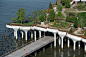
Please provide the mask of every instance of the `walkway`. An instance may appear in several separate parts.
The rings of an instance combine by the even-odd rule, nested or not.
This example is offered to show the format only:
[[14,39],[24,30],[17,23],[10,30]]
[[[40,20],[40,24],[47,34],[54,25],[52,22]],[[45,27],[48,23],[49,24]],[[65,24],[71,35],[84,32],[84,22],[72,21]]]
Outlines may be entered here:
[[75,35],[79,35],[78,32],[79,32],[83,29],[81,28],[77,28],[79,29],[74,32]]
[[[45,36],[45,37],[40,39],[35,42],[32,43],[28,45],[23,48],[20,49],[6,56],[7,57],[22,57],[26,55],[27,52],[28,55],[37,50],[50,43],[55,40],[53,40],[54,38],[49,36]],[[25,48],[25,51],[24,49]]]

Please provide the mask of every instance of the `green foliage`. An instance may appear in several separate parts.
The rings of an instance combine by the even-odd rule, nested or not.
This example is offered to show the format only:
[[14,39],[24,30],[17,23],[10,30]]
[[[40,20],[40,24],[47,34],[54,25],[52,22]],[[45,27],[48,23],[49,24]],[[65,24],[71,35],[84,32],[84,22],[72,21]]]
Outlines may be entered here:
[[73,12],[69,12],[69,14],[67,15],[71,16],[75,16],[75,13]]
[[55,19],[53,25],[56,25],[56,22]]
[[84,36],[86,36],[86,32],[85,30]]
[[61,0],[62,5],[64,6],[65,4],[65,0]]
[[31,16],[30,15],[28,19],[31,20]]
[[25,12],[24,8],[19,8],[17,11],[16,15],[18,16],[16,18],[18,23],[20,23],[21,20],[21,24],[25,17]]
[[62,4],[57,4],[57,9],[60,11],[62,11]]
[[37,20],[38,11],[35,9],[32,13],[32,18],[35,24],[36,24]]
[[16,18],[11,18],[11,22],[12,20],[14,23],[15,19]]
[[39,20],[43,22],[45,19],[44,15],[41,15],[39,19]]
[[56,6],[57,4],[57,0],[55,4]]
[[76,6],[75,5],[74,9],[83,10],[85,10],[86,6],[86,5],[80,4]]
[[49,9],[52,9],[52,5],[50,1],[49,5]]
[[56,24],[54,25],[53,23],[52,27],[57,27],[62,29],[66,29],[70,27],[71,24],[70,23],[61,21],[60,23],[56,20],[55,19]]
[[73,22],[78,19],[75,17],[74,17],[67,15],[66,20],[68,22]]
[[72,33],[73,33],[72,28],[71,28],[69,32]]
[[65,1],[65,6],[66,8],[70,8],[70,1],[68,0]]
[[32,13],[32,20],[34,21],[35,25],[37,21],[38,23],[40,16],[44,16],[45,19],[46,15],[46,12],[43,10],[38,10],[37,12],[36,8]]
[[74,27],[77,28],[78,28],[78,21],[76,19],[74,22]]
[[79,13],[77,16],[78,18],[78,22],[79,26],[84,27],[86,27],[86,12],[81,12],[83,13]]
[[55,14],[54,10],[51,10],[49,14],[49,18],[46,20],[50,20],[48,21],[53,20],[54,20],[55,16]]
[[64,6],[64,4],[66,8],[70,8],[70,1],[68,0],[61,0],[62,5]]
[[62,16],[61,11],[59,11],[57,15],[56,15],[58,19],[59,17],[59,21],[60,23],[60,19],[61,19],[63,15]]

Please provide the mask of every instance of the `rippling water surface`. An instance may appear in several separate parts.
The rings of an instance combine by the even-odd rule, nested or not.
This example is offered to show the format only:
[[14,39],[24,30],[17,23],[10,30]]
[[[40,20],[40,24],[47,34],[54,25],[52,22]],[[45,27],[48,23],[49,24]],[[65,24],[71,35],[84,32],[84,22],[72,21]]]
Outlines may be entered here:
[[[0,55],[6,54],[8,52],[26,43],[26,41],[20,37],[19,37],[17,41],[13,36],[13,30],[11,29],[7,29],[6,27],[6,23],[11,22],[11,18],[14,18],[12,17],[16,18],[16,13],[19,8],[24,8],[25,10],[25,15],[27,20],[28,14],[31,14],[34,9],[39,9],[39,10],[48,8],[49,3],[52,2],[50,3],[54,4],[56,0],[0,0]],[[64,48],[62,52],[61,48],[58,46],[58,42],[57,44],[57,48],[56,49],[48,47],[45,52],[40,51],[36,57],[86,57],[85,52],[84,54],[84,49],[85,48],[81,47],[80,51],[77,47],[75,54],[72,49],[73,47],[73,46],[72,44],[68,50],[67,45],[67,43],[64,44]],[[28,42],[32,40],[30,39],[29,39]],[[20,36],[19,34],[18,36]],[[83,46],[85,45],[81,45]]]

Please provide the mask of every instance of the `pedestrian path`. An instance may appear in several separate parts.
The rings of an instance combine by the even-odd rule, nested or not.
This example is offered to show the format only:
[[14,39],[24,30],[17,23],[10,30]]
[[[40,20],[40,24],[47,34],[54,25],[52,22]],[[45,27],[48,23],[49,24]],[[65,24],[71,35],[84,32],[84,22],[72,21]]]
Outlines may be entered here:
[[[41,48],[44,46],[45,46],[50,43],[54,41],[53,39],[55,38],[49,36],[45,36],[45,37],[38,40],[22,48],[4,57],[21,57],[26,56],[26,53],[28,55]],[[25,51],[24,49],[25,47]]]

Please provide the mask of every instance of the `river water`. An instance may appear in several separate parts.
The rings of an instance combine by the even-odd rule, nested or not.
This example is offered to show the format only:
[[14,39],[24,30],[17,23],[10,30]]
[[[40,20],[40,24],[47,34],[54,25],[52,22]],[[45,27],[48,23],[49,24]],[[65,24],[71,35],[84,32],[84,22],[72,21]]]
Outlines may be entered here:
[[[50,3],[54,4],[56,0],[0,0],[0,55],[6,54],[8,52],[26,43],[26,42],[23,38],[22,40],[20,36],[18,39],[17,41],[13,36],[13,30],[12,29],[8,29],[6,28],[6,24],[9,22],[11,22],[11,18],[16,18],[16,13],[19,8],[24,8],[25,9],[25,13],[26,19],[28,18],[28,14],[31,14],[34,9],[39,9],[39,10],[48,8],[49,3],[52,2]],[[73,50],[73,46],[72,44],[68,50],[67,45],[67,43],[64,44],[64,47],[63,52],[61,49],[58,44],[58,41],[57,43],[57,47],[55,50],[52,46],[52,48],[48,47],[46,48],[45,52],[40,51],[37,55],[36,57],[86,57],[85,53],[84,52],[84,47],[81,47],[80,51],[77,46],[77,48],[74,54]],[[32,39],[28,40],[28,41],[32,41],[30,40]],[[34,57],[34,56],[35,55],[31,56]],[[17,35],[19,36],[21,35]],[[84,46],[83,44],[82,46]]]

